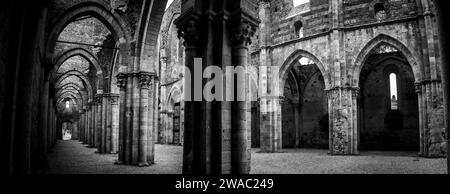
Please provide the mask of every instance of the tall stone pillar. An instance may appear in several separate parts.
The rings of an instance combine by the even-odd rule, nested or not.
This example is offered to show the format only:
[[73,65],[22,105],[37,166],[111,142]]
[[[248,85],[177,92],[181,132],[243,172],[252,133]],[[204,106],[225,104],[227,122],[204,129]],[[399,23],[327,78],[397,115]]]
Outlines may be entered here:
[[424,107],[424,104],[422,92],[422,88],[420,83],[416,83],[415,87],[418,98],[419,119],[419,127],[420,145],[420,149],[419,156],[426,156],[428,151],[427,147],[426,136],[425,132],[427,127],[426,126],[425,116],[426,114],[424,110],[426,110],[426,107]]
[[90,122],[89,131],[89,136],[88,134],[89,142],[89,147],[91,148],[95,148],[95,140],[94,142],[95,134],[94,136],[95,130],[95,111],[96,107],[95,105],[95,101],[92,101],[90,105],[89,116],[89,124]]
[[161,135],[158,140],[159,143],[164,144],[166,143],[165,132],[166,134],[167,122],[167,112],[168,111],[164,110],[160,112],[161,123],[161,128],[159,130],[161,133]]
[[48,101],[48,114],[47,119],[48,117],[47,138],[47,149],[48,151],[51,150],[52,141],[52,137],[53,119],[53,111],[54,113],[53,104],[53,97],[54,93],[52,92],[51,91],[51,95]]
[[172,144],[173,142],[173,120],[174,114],[173,110],[168,110],[165,115],[166,116],[165,125],[164,137],[166,145],[167,144]]
[[81,123],[82,121],[82,127],[80,131],[81,131],[80,135],[81,139],[81,142],[84,144],[86,144],[86,133],[87,125],[86,116],[87,112],[86,107],[83,106],[83,112],[81,120],[82,119]]
[[[149,98],[151,93],[150,89],[154,74],[147,72],[141,72],[135,73],[126,74],[122,73],[117,76],[118,84],[121,89],[121,106],[124,106],[125,113],[121,109],[120,118],[121,116],[120,123],[124,120],[123,124],[120,124],[119,131],[120,129],[119,138],[119,159],[118,164],[145,166],[147,166],[154,163],[153,150],[153,122],[149,113],[151,109]],[[130,81],[135,81],[137,78],[139,88],[135,88],[132,84],[130,87]]]
[[[232,150],[233,154],[232,161],[233,168],[231,173],[238,174],[246,174],[250,173],[251,149],[251,107],[249,95],[250,93],[249,82],[249,78],[247,74],[244,76],[236,76],[235,85],[235,91],[237,91],[236,100],[233,104],[232,109],[233,112],[232,117],[233,122],[232,139]],[[232,14],[231,40],[233,47],[232,52],[233,66],[240,67],[249,68],[248,59],[249,54],[248,51],[248,47],[251,43],[251,40],[256,31],[256,26],[258,25],[258,21],[244,16],[244,13]],[[243,99],[239,99],[239,88],[243,88],[241,90],[244,94]]]
[[108,109],[108,114],[109,112],[110,116],[108,116],[108,125],[111,125],[111,146],[110,144],[111,149],[110,154],[114,154],[118,153],[119,149],[119,113],[119,105],[120,95],[115,94],[111,94],[110,99],[109,99],[111,104],[110,108],[111,110]]
[[86,143],[89,148],[91,145],[90,137],[91,123],[91,107],[89,102],[86,109],[86,124],[85,141],[85,145]]
[[126,164],[126,148],[125,148],[127,144],[126,140],[127,128],[128,123],[126,123],[126,119],[127,115],[126,108],[127,101],[126,90],[128,84],[128,79],[126,74],[121,73],[117,75],[117,84],[120,89],[119,100],[119,107],[120,105],[119,114],[119,131],[118,156],[118,160],[115,164]]
[[[190,72],[186,73],[185,87],[184,132],[183,173],[190,174],[212,174],[233,173],[240,174],[250,172],[250,145],[249,141],[250,135],[250,115],[249,104],[247,100],[238,101],[237,97],[236,86],[243,88],[245,95],[248,91],[246,74],[226,83],[223,92],[216,91],[216,94],[234,98],[225,100],[217,99],[210,101],[204,100],[200,86],[206,86],[207,82],[195,75],[196,70],[194,60],[202,61],[202,67],[218,67],[215,69],[223,69],[231,67],[241,66],[245,69],[247,65],[247,48],[258,24],[257,17],[254,12],[257,8],[255,0],[211,1],[206,5],[193,0],[182,1],[182,15],[174,22],[179,30],[179,35],[184,39],[186,67]],[[203,41],[199,41],[201,36]]]
[[103,94],[102,97],[101,116],[101,128],[102,132],[101,135],[101,139],[102,149],[98,151],[100,151],[100,153],[105,154],[109,154],[111,151],[111,125],[110,121],[108,124],[108,120],[110,115],[108,113],[108,109],[111,110],[110,108],[110,104],[109,97],[110,99],[110,94]]
[[261,79],[259,84],[260,94],[260,144],[261,152],[272,153],[280,152],[282,148],[282,129],[281,106],[283,101],[282,94],[276,89],[278,88],[277,81],[273,81],[273,79],[277,79],[278,73],[274,72],[275,68],[272,68],[271,57],[271,46],[270,48],[271,40],[271,9],[270,11],[271,3],[267,0],[261,0],[259,3],[259,19],[261,20],[260,29],[260,43],[261,47],[260,54],[260,75]]
[[260,110],[261,114],[260,118],[261,122],[260,127],[260,142],[261,152],[269,153],[273,153],[280,152],[282,149],[282,108],[283,98],[278,96],[261,96],[260,101]]
[[48,73],[44,73],[44,82],[42,87],[43,91],[42,90],[40,100],[41,105],[40,110],[41,110],[40,115],[40,129],[39,144],[41,147],[39,150],[41,151],[40,156],[42,156],[42,162],[45,163],[47,162],[47,151],[48,145],[47,147],[48,141],[47,143],[48,129],[48,119],[49,113],[48,115],[49,107],[49,96],[50,84],[49,77]]
[[300,146],[302,135],[302,127],[301,125],[302,121],[302,117],[300,111],[300,103],[299,99],[295,99],[295,101],[293,105],[294,107],[294,117],[295,119],[294,123],[295,127],[295,146],[296,148],[300,148]]
[[442,65],[441,67],[442,71],[443,86],[444,100],[444,116],[445,114],[444,122],[446,130],[446,142],[447,144],[445,148],[447,150],[447,173],[450,173],[450,155],[448,152],[450,149],[449,145],[450,133],[450,94],[449,96],[450,88],[450,83],[449,76],[450,78],[449,59],[449,42],[448,35],[450,32],[445,25],[447,25],[446,20],[450,15],[444,2],[449,2],[442,0],[435,1],[436,5],[438,18],[437,17],[438,24],[439,34],[438,34],[440,42],[440,53]]
[[139,118],[140,122],[139,131],[139,157],[138,166],[148,166],[155,161],[148,161],[149,155],[151,150],[148,150],[148,146],[152,146],[153,140],[152,137],[153,128],[150,128],[150,122],[154,122],[149,118],[149,89],[152,83],[152,75],[148,73],[140,73],[139,77],[140,93],[140,110]]
[[72,132],[71,140],[78,140],[78,133],[79,127],[79,123],[80,122],[76,121],[72,124],[72,128],[71,132]]
[[337,87],[331,89],[327,91],[328,97],[328,105],[330,125],[330,143],[329,141],[330,149],[330,154],[335,155],[358,155],[358,133],[357,129],[358,125],[357,120],[357,100],[359,93],[359,88],[353,87]]
[[94,106],[95,114],[95,118],[94,137],[94,144],[96,148],[97,146],[99,154],[100,153],[104,153],[102,152],[104,145],[104,131],[102,127],[102,114],[103,98],[103,94],[99,94],[97,95],[96,96],[96,101]]
[[[196,120],[199,120],[198,116],[195,111],[195,102],[191,101],[185,101],[185,118],[186,122],[185,125],[186,129],[185,131],[183,151],[183,174],[194,174],[194,162],[195,164],[194,155],[194,129],[198,126]],[[198,28],[197,23],[198,17],[188,17],[182,22],[176,24],[180,31],[181,35],[184,40],[185,52],[185,66],[190,72],[194,72],[194,59],[197,54],[197,48],[196,46],[198,38],[197,29]],[[192,93],[185,92],[185,98],[188,97],[192,100],[194,96]],[[192,81],[190,83],[186,83],[185,86],[186,87],[194,88]],[[185,76],[192,76],[185,79],[194,80],[192,75],[187,75]],[[165,119],[163,114],[163,123]]]

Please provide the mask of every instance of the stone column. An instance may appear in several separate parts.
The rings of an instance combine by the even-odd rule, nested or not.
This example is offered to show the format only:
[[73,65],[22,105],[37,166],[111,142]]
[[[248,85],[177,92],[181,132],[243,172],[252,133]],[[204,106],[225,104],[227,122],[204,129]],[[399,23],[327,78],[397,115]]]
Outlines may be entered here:
[[262,96],[260,100],[260,113],[261,111],[260,118],[261,123],[260,126],[260,142],[261,152],[270,153],[274,153],[282,151],[282,114],[281,116],[282,108],[283,98],[278,96]]
[[[232,112],[233,110],[232,118],[233,122],[232,139],[232,173],[237,174],[246,174],[250,173],[251,143],[251,106],[249,96],[250,91],[248,75],[245,72],[244,76],[236,76],[235,85],[235,90],[238,94],[235,102],[232,103]],[[248,47],[251,43],[251,39],[256,32],[257,22],[246,17],[240,14],[232,15],[232,30],[231,39],[233,47],[232,52],[233,66],[238,67],[248,68]],[[240,95],[243,95],[243,99],[239,99],[239,93],[243,91]],[[242,87],[241,91],[238,90]]]
[[151,75],[148,73],[139,73],[140,96],[139,123],[140,124],[139,129],[139,153],[138,166],[148,166],[154,162],[147,160],[148,149],[147,144],[153,142],[151,138],[149,140],[149,133],[151,133],[153,129],[149,127],[149,122],[153,122],[149,120],[149,87],[151,87],[152,80],[151,79]]
[[78,140],[78,129],[79,131],[78,125],[79,127],[78,123],[79,125],[78,121],[76,121],[72,124],[72,128],[71,133],[72,131],[71,135],[72,134],[71,140]]
[[89,123],[90,121],[89,132],[89,147],[91,148],[96,148],[94,139],[95,137],[95,126],[96,128],[95,122],[96,114],[95,116],[96,105],[95,107],[95,102],[93,101],[90,106],[90,116]]
[[47,151],[48,145],[47,147],[48,125],[48,119],[49,103],[48,105],[49,99],[50,86],[49,77],[48,73],[44,73],[44,83],[42,87],[43,91],[41,93],[41,104],[40,111],[41,109],[40,116],[40,134],[39,141],[40,141],[39,145],[42,146],[39,150],[42,152],[38,155],[42,155],[42,159],[46,164],[47,160]]
[[[257,9],[256,0],[212,1],[206,6],[194,0],[182,1],[182,16],[174,22],[179,30],[179,35],[184,39],[185,51],[185,66],[192,74],[186,74],[185,85],[185,119],[183,165],[183,173],[189,174],[236,173],[248,173],[250,169],[249,141],[250,123],[248,119],[250,114],[247,100],[239,101],[237,99],[225,101],[217,99],[213,101],[206,101],[203,97],[201,89],[196,89],[195,85],[206,86],[206,81],[195,76],[194,58],[201,58],[203,65],[213,67],[222,68],[247,65],[247,47],[253,34],[259,24],[253,12]],[[227,83],[223,92],[230,97],[236,98],[238,93],[234,92],[235,81],[246,90],[246,74],[236,80]]]
[[95,111],[95,115],[94,142],[95,147],[97,147],[99,153],[105,153],[103,152],[104,146],[104,131],[102,127],[102,114],[103,98],[103,94],[97,94],[96,97]]
[[125,117],[126,118],[127,117],[126,108],[127,100],[126,91],[128,79],[126,74],[121,73],[117,75],[117,84],[120,89],[119,99],[120,104],[118,105],[120,106],[119,113],[119,129],[118,156],[118,160],[115,164],[125,164],[126,162],[126,158],[128,157],[124,157],[127,155],[126,150],[126,143],[127,125]]
[[436,0],[436,7],[438,11],[438,25],[439,31],[440,49],[440,53],[442,64],[442,77],[443,81],[444,101],[445,125],[447,138],[446,139],[447,145],[446,150],[447,148],[447,165],[448,173],[450,173],[450,154],[448,154],[448,150],[450,149],[449,145],[450,131],[450,118],[449,120],[450,112],[450,102],[449,95],[450,87],[449,89],[450,82],[449,77],[450,73],[449,66],[449,52],[448,54],[449,44],[447,36],[450,32],[446,26],[446,19],[450,14],[446,9],[447,7],[443,5],[445,5],[444,0]]
[[[119,160],[116,164],[147,166],[154,163],[153,158],[153,127],[151,118],[149,114],[150,107],[149,96],[151,92],[149,91],[154,75],[153,73],[145,72],[138,72],[140,73],[119,74],[117,78],[119,86],[121,87],[121,96],[126,96],[123,101],[121,97],[121,104],[125,104],[125,112],[120,115],[121,119],[121,123],[123,115],[124,125],[120,124]],[[139,88],[134,88],[134,86],[129,84],[130,81],[134,81],[138,81]],[[128,87],[125,89],[124,85]]]
[[358,133],[357,129],[358,125],[357,120],[357,100],[359,93],[359,88],[353,87],[336,87],[327,91],[328,97],[328,105],[329,109],[330,121],[330,154],[335,155],[358,155]]
[[48,117],[47,137],[47,141],[46,146],[47,144],[47,149],[48,151],[51,150],[52,133],[53,123],[53,110],[54,112],[53,105],[53,92],[50,92],[51,95],[48,101],[48,114],[47,119]]
[[300,113],[300,101],[297,99],[295,99],[295,101],[293,105],[294,107],[294,116],[295,122],[294,120],[295,130],[295,146],[296,148],[300,148],[300,146],[302,135],[302,127],[304,127],[300,125],[302,125],[302,116]]
[[82,124],[82,129],[81,138],[82,138],[81,140],[83,144],[86,144],[87,142],[86,136],[87,130],[87,125],[88,127],[87,120],[87,110],[85,106],[83,107]]
[[166,113],[165,128],[164,135],[165,143],[168,144],[172,144],[173,142],[173,118],[174,114],[173,110],[168,110]]
[[149,122],[149,130],[147,140],[148,138],[147,149],[148,153],[147,156],[147,160],[149,164],[154,164],[155,162],[155,146],[158,127],[154,125],[158,123],[158,117],[155,113],[155,106],[157,110],[158,103],[158,99],[157,101],[159,95],[156,87],[157,87],[158,78],[156,73],[152,73],[151,76],[151,83],[149,89],[149,99],[148,97],[149,105],[149,116],[148,114]]
[[423,105],[423,99],[422,92],[422,88],[420,83],[416,83],[415,87],[418,98],[419,119],[419,127],[420,133],[419,131],[420,139],[420,149],[419,156],[426,156],[427,154],[427,143],[425,137],[426,137],[425,130],[426,129],[424,120],[424,109],[426,109]]
[[110,103],[111,101],[111,110],[109,111],[111,115],[108,118],[108,123],[111,124],[111,154],[117,154],[119,150],[119,113],[119,104],[120,96],[116,94],[111,94]]
[[[183,154],[183,174],[193,174],[195,162],[194,157],[194,141],[195,137],[194,132],[195,129],[198,125],[196,120],[200,120],[196,114],[195,102],[191,101],[186,101],[185,104],[185,127],[186,127],[184,139]],[[185,52],[185,66],[190,72],[194,72],[194,59],[197,55],[197,46],[198,36],[197,32],[198,24],[198,17],[191,16],[176,24],[180,34],[184,40]],[[194,94],[185,92],[185,98],[188,97],[193,100]],[[194,87],[193,81],[191,83],[187,83],[184,85],[190,89]],[[188,80],[195,80],[194,79],[193,75],[186,75]]]
[[101,124],[102,134],[102,146],[101,153],[104,154],[109,154],[111,151],[111,122],[107,121],[110,120],[111,106],[109,99],[110,99],[110,94],[104,94],[103,97],[103,101],[101,109],[102,120]]
[[168,111],[164,110],[160,112],[161,116],[161,121],[162,125],[160,130],[161,134],[159,141],[159,143],[164,144],[168,143],[166,141],[166,137],[165,133],[166,135],[167,121],[167,112]]
[[88,123],[87,128],[86,138],[88,146],[88,147],[92,148],[92,122],[93,118],[92,111],[92,103],[90,102],[87,109],[87,113],[86,118],[87,116],[87,125]]
[[185,123],[184,118],[185,118],[184,113],[184,101],[181,102],[180,113],[180,145],[183,145],[184,143],[184,121]]

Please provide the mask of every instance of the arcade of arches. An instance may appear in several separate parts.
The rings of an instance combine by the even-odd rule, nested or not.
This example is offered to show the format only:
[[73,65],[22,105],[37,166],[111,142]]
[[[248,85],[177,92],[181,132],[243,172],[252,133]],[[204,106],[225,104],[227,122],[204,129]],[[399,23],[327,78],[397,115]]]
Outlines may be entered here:
[[[331,155],[357,155],[365,151],[412,151],[423,157],[436,158],[446,157],[448,147],[445,127],[449,123],[444,113],[447,109],[448,73],[447,56],[441,53],[447,46],[440,29],[439,1],[425,0],[356,0],[352,1],[324,0],[304,1],[280,0],[238,0],[234,1],[164,0],[75,0],[71,1],[49,0],[29,3],[13,0],[0,1],[0,21],[5,27],[0,28],[0,167],[2,173],[34,173],[50,164],[49,155],[60,141],[69,139],[80,142],[102,154],[114,154],[116,165],[153,166],[157,152],[155,144],[181,147],[182,174],[249,174],[253,165],[252,153],[279,154],[284,149],[325,149]],[[246,94],[257,95],[257,101],[186,101],[186,87],[190,87],[185,69],[194,70],[194,58],[203,58],[203,66],[216,66],[222,68],[233,66],[251,67],[245,77],[237,76],[236,83],[243,83]],[[222,93],[235,93],[228,81]]]

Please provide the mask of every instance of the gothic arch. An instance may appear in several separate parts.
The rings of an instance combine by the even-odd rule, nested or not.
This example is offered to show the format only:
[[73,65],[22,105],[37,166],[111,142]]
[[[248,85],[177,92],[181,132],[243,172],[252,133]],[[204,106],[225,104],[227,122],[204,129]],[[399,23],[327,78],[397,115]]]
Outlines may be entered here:
[[80,99],[82,102],[82,97],[78,94],[72,91],[66,91],[62,93],[58,96],[57,95],[58,101],[64,100],[68,95],[69,95],[75,99],[78,99],[76,100]]
[[82,57],[88,61],[88,62],[94,66],[97,71],[96,73],[97,77],[98,86],[96,86],[100,89],[104,88],[103,80],[104,82],[105,77],[98,61],[97,57],[85,49],[83,48],[75,48],[65,52],[60,56],[56,62],[54,67],[55,71],[53,76],[56,76],[61,65],[69,59],[73,57],[78,56]]
[[72,86],[69,86],[57,92],[56,97],[58,98],[63,94],[66,92],[70,92],[74,93],[80,97],[81,99],[85,101],[84,96],[81,92]]
[[54,48],[56,43],[57,38],[64,28],[74,20],[79,17],[89,15],[94,17],[103,23],[109,30],[113,35],[116,41],[120,43],[120,44],[127,43],[131,40],[131,34],[126,26],[126,22],[116,13],[112,13],[106,6],[96,2],[83,2],[75,5],[70,8],[58,18],[54,24],[49,36],[46,46],[46,57],[49,61],[53,61]]
[[97,75],[102,75],[103,73],[102,69],[99,64],[97,57],[95,56],[90,52],[83,48],[75,48],[66,51],[58,57],[57,61],[53,64],[55,64],[55,73],[57,73],[57,71],[64,62],[73,57],[78,56],[82,57],[92,64],[96,68],[97,72]]
[[401,53],[403,54],[405,58],[408,62],[412,69],[416,82],[418,82],[422,79],[421,66],[420,61],[418,58],[419,54],[407,48],[403,43],[396,39],[387,35],[381,34],[376,37],[367,43],[365,47],[361,50],[358,56],[355,61],[352,76],[352,86],[359,86],[360,79],[360,75],[366,60],[370,55],[372,51],[382,44],[386,44],[395,48]]
[[81,91],[78,90],[80,89],[73,86],[65,86],[65,87],[60,89],[60,91],[59,89],[56,95],[57,95],[57,96],[62,94],[63,93],[67,91],[74,91],[81,97],[83,97],[83,93],[82,95]]
[[280,83],[279,90],[281,93],[284,89],[284,87],[286,80],[286,78],[288,74],[292,68],[294,63],[300,59],[301,57],[305,57],[313,61],[320,71],[323,76],[325,84],[325,90],[329,89],[331,86],[331,82],[329,77],[326,71],[325,70],[323,63],[315,56],[309,52],[304,50],[298,50],[294,52],[288,57],[280,68],[279,75]]
[[[140,70],[150,71],[153,72],[157,72],[157,69],[151,69],[151,67],[157,67],[158,59],[159,58],[158,53],[157,45],[158,39],[158,33],[160,32],[162,21],[164,14],[167,2],[167,0],[161,0],[159,1],[145,1],[144,8],[141,21],[138,25],[138,43],[139,43],[137,52],[139,56],[140,60]],[[146,66],[142,65],[146,64]]]
[[93,94],[94,92],[91,84],[84,74],[81,73],[81,72],[74,70],[70,71],[69,71],[64,74],[56,79],[55,85],[58,86],[59,86],[62,81],[71,76],[75,76],[82,80],[85,85],[86,89],[88,92],[89,99],[93,99]]

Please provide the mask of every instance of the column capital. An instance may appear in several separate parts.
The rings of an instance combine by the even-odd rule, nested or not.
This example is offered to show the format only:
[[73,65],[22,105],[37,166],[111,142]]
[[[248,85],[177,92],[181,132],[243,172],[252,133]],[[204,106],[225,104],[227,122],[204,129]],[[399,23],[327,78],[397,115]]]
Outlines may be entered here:
[[359,87],[351,86],[337,86],[335,87],[334,87],[330,89],[325,90],[328,95],[332,94],[337,91],[350,91],[354,94],[353,95],[359,96],[360,92],[360,88]]
[[155,73],[147,72],[140,72],[136,74],[139,80],[139,86],[142,88],[146,89],[151,88],[151,87],[153,83],[153,78],[157,77]]
[[416,82],[415,85],[415,92],[419,94],[423,93],[422,92],[422,84],[420,82]]
[[95,103],[93,104],[101,104],[102,103],[104,94],[98,94],[96,95],[95,96]]
[[111,103],[111,104],[116,105],[119,103],[120,95],[116,94],[110,94],[109,99]]
[[234,46],[241,46],[241,45],[246,47],[252,43],[252,37],[254,36],[259,25],[259,20],[258,20],[247,13],[242,11],[238,11],[238,12],[233,13],[231,17],[230,27],[231,31],[231,41]]
[[119,73],[116,77],[117,79],[117,83],[116,81],[117,86],[121,89],[125,89],[127,85],[128,81],[128,75],[125,73]]
[[183,43],[185,47],[195,47],[199,39],[198,35],[199,21],[199,15],[192,11],[188,11],[187,13],[184,13],[181,17],[177,18],[174,22],[178,29],[178,38],[183,38],[184,42]]

